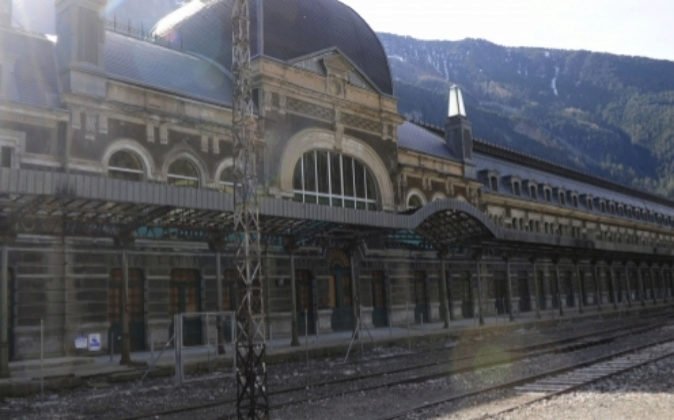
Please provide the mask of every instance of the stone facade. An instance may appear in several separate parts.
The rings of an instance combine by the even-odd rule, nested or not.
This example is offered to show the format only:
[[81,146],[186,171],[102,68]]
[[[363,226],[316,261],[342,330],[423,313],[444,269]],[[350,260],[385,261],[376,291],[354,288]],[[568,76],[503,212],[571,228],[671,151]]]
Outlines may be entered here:
[[[260,145],[262,196],[282,200],[302,200],[307,191],[298,193],[298,165],[307,153],[320,152],[331,158],[330,174],[342,180],[314,194],[340,206],[370,200],[373,212],[412,213],[434,201],[455,199],[485,214],[509,241],[507,246],[487,242],[468,248],[458,245],[445,254],[445,274],[438,251],[409,241],[406,246],[389,246],[382,240],[362,241],[350,247],[330,245],[330,238],[301,245],[292,255],[276,238],[269,238],[264,257],[265,304],[270,337],[291,337],[291,317],[298,317],[298,330],[316,334],[352,329],[357,316],[369,329],[443,321],[445,304],[451,320],[489,316],[517,317],[526,312],[582,310],[583,306],[621,306],[670,301],[673,292],[674,204],[662,197],[652,196],[492,146],[469,136],[459,155],[451,154],[458,140],[435,127],[414,126],[412,138],[402,127],[411,124],[398,115],[396,98],[380,91],[341,49],[329,49],[288,61],[259,56],[254,59],[254,86],[263,135]],[[25,169],[133,179],[140,183],[169,183],[187,188],[218,190],[231,195],[231,181],[226,174],[232,166],[231,110],[225,97],[221,103],[176,93],[157,84],[126,80],[106,72],[106,37],[121,36],[107,30],[98,13],[105,0],[58,0],[59,40],[55,46],[38,34],[24,33],[3,23],[1,37],[53,49],[59,81],[55,106],[37,106],[8,91],[26,87],[9,79],[0,84],[0,144],[6,169]],[[39,232],[28,218],[15,218],[3,224],[2,245],[7,254],[8,339],[12,360],[37,358],[40,320],[45,322],[45,352],[50,356],[78,354],[74,338],[91,333],[102,333],[104,353],[110,350],[109,338],[118,336],[122,254],[115,238],[70,237]],[[161,240],[139,225],[128,250],[132,349],[143,350],[162,345],[172,336],[172,315],[181,312],[235,310],[237,289],[232,256],[228,250],[217,252],[205,241],[191,239],[188,230],[160,232]],[[202,60],[188,54],[134,38],[126,42],[178,60]],[[191,325],[194,345],[206,341],[206,323]],[[364,166],[365,198],[359,197],[355,161]],[[468,119],[447,124],[470,135]],[[225,82],[228,71],[213,65]],[[297,290],[295,309],[291,289],[293,280]],[[311,161],[316,174],[323,168]],[[289,271],[294,257],[295,276]],[[347,166],[354,174],[344,176]]]

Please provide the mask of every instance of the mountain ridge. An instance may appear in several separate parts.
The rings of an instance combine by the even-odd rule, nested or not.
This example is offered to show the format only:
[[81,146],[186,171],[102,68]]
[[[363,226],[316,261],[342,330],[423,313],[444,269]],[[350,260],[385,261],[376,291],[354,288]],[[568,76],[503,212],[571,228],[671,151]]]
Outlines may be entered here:
[[523,47],[504,47],[483,39],[468,39],[460,41],[426,41],[407,36],[379,33],[380,38],[389,58],[400,112],[411,119],[420,119],[436,125],[442,125],[445,117],[448,86],[455,83],[462,87],[476,137],[605,178],[673,197],[674,188],[674,61],[584,51]]

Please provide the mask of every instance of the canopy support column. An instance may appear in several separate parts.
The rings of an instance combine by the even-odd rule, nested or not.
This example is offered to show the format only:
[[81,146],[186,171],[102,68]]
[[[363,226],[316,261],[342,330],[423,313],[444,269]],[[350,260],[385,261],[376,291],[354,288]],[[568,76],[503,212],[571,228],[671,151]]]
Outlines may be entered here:
[[578,311],[580,314],[584,314],[584,285],[580,275],[582,275],[580,267],[580,261],[577,259],[573,261],[574,267],[574,274],[576,281],[577,289],[577,293]]
[[531,278],[533,279],[533,287],[535,297],[531,300],[535,308],[536,318],[539,319],[541,318],[540,305],[541,292],[540,290],[538,278],[538,269],[537,262],[536,258],[531,258],[532,270]]
[[607,267],[609,275],[609,279],[611,286],[611,290],[613,305],[613,309],[616,310],[618,309],[618,302],[616,286],[615,275],[613,263],[612,261],[608,261],[607,263]]
[[126,247],[123,247],[121,251],[121,261],[123,281],[121,297],[122,303],[121,319],[122,325],[122,343],[120,364],[127,365],[131,363],[130,350],[130,340],[129,317],[129,295],[128,297],[129,289],[129,272],[128,255]]
[[559,315],[564,317],[564,308],[563,310],[564,303],[562,297],[561,281],[560,277],[559,258],[555,258],[553,261],[554,265],[556,286],[557,290],[557,295],[559,310]]
[[447,283],[446,262],[446,251],[442,250],[438,252],[438,257],[440,260],[440,271],[439,275],[440,291],[440,307],[441,315],[443,322],[443,328],[449,328],[450,314]]
[[594,260],[591,262],[592,266],[593,282],[595,294],[595,303],[599,312],[602,310],[602,300],[601,296],[602,292],[600,282],[599,267],[597,262],[598,261]]
[[624,264],[624,281],[626,293],[626,296],[628,308],[631,308],[632,304],[632,291],[631,282],[629,276],[628,262],[626,261]]
[[482,296],[481,275],[481,255],[478,254],[474,259],[476,266],[476,280],[478,311],[479,325],[483,325],[485,324],[483,312]]
[[646,305],[645,300],[646,299],[645,294],[645,287],[643,279],[643,274],[641,264],[637,262],[636,265],[637,277],[638,281],[639,295],[641,306],[645,306]]
[[10,378],[9,363],[9,295],[9,278],[8,255],[8,246],[3,244],[0,248],[0,333],[0,378]]
[[508,302],[508,312],[510,322],[514,321],[513,302],[513,292],[512,287],[511,268],[510,259],[507,255],[504,259],[505,259],[506,271],[507,296]]

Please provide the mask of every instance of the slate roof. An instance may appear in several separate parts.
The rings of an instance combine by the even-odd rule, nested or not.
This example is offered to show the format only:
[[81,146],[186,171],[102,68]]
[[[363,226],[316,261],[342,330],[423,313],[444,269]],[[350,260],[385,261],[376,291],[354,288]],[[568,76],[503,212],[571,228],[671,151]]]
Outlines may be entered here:
[[[549,184],[552,188],[559,187],[567,191],[576,192],[580,195],[588,194],[595,198],[603,199],[639,208],[644,208],[670,216],[674,216],[674,208],[655,201],[668,201],[665,197],[646,198],[652,194],[636,191],[629,193],[623,193],[610,188],[603,188],[589,182],[585,182],[513,162],[503,160],[499,157],[481,153],[473,153],[473,161],[477,171],[486,170],[496,171],[502,176],[515,176],[523,180],[531,180],[541,184]],[[595,178],[578,172],[578,177]],[[631,189],[618,184],[614,184],[615,188]],[[504,190],[509,190],[509,186],[501,184]],[[610,182],[599,179],[595,181]]]
[[50,109],[58,108],[60,101],[60,92],[54,44],[43,36],[20,31],[0,29],[0,64],[3,68],[1,76],[0,100],[37,108]]
[[413,123],[407,121],[398,127],[398,146],[407,149],[417,152],[445,159],[456,161],[456,158],[452,156],[444,138],[432,132],[425,128]]
[[[567,191],[577,192],[579,195],[588,194],[596,198],[601,198],[630,206],[648,209],[662,214],[674,216],[674,207],[663,203],[670,201],[665,198],[642,192],[615,183],[610,187],[600,187],[596,183],[609,184],[610,182],[566,168],[560,167],[550,163],[550,169],[554,169],[574,173],[575,177],[564,176],[559,174],[503,159],[502,157],[474,151],[473,156],[473,162],[476,172],[484,170],[495,171],[501,176],[515,176],[523,180],[531,180],[543,184],[549,184],[552,188],[560,187]],[[398,129],[398,146],[416,152],[448,160],[456,160],[451,154],[442,137],[428,129],[410,122],[404,122]],[[516,155],[523,160],[527,160],[527,156],[504,150],[504,152]],[[509,187],[501,183],[499,191],[509,192]],[[624,193],[615,190],[620,189],[632,190]],[[480,149],[487,149],[490,145],[486,144]],[[578,179],[587,179],[587,183]]]
[[230,76],[218,65],[206,59],[113,32],[108,31],[106,35],[105,54],[105,69],[110,78],[133,84],[141,85],[181,96],[225,106],[230,106],[232,102],[232,82]]
[[[330,48],[336,47],[351,59],[368,78],[385,94],[393,95],[391,75],[386,54],[377,36],[363,19],[353,10],[337,0],[261,0],[251,3],[251,50],[253,55],[264,55],[286,61]],[[228,0],[215,0],[197,8],[189,4],[169,15],[156,25],[154,34],[176,46],[213,59],[231,70],[231,22],[232,2]],[[258,28],[258,4],[262,4],[264,28]]]

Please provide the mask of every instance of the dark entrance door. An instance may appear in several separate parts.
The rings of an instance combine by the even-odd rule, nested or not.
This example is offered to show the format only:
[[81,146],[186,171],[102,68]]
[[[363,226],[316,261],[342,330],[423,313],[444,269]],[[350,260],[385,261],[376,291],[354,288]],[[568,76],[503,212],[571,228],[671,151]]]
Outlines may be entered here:
[[584,271],[580,271],[580,277],[579,281],[580,285],[580,295],[584,306],[588,305],[587,287],[585,279],[586,279],[585,273]]
[[[223,279],[224,283],[222,288],[223,292],[223,311],[231,311],[235,313],[231,316],[235,316],[236,312],[241,299],[241,297],[238,293],[238,271],[230,269],[223,272]],[[223,319],[220,327],[222,332],[222,337],[225,342],[234,342],[235,338],[233,335],[231,324],[231,319]]]
[[527,280],[526,274],[521,274],[518,278],[519,305],[520,312],[530,312],[532,308],[531,301],[531,296],[528,279]]
[[565,278],[566,301],[566,303],[567,307],[571,307],[575,306],[575,299],[573,291],[572,279],[570,274],[569,276],[568,272]]
[[[130,351],[144,351],[146,348],[145,333],[144,286],[144,278],[141,269],[129,269],[128,298],[128,308],[130,343]],[[122,346],[122,312],[123,274],[121,269],[112,269],[108,290],[108,319],[110,323],[109,337],[112,338],[115,353],[120,353]]]
[[354,323],[352,300],[352,292],[350,272],[349,267],[333,267],[332,274],[328,279],[327,284],[327,290],[329,303],[333,308],[331,322],[333,331],[347,331],[353,329]]
[[474,314],[473,291],[470,272],[466,272],[463,277],[462,286],[462,318],[473,318]]
[[[172,316],[179,313],[188,313],[199,312],[201,309],[201,284],[199,271],[190,269],[173,269],[171,273],[170,298],[170,312]],[[192,346],[202,344],[202,321],[201,316],[191,317],[183,317],[183,346]]]
[[558,290],[558,284],[557,279],[553,277],[550,281],[550,285],[552,300],[552,308],[557,309],[558,309],[561,303],[561,290]]
[[501,272],[494,280],[495,284],[495,297],[496,301],[495,304],[498,315],[508,313],[510,303],[507,297],[507,281],[505,273]]
[[539,272],[536,274],[536,278],[538,289],[538,293],[537,300],[540,310],[544,310],[547,309],[544,284],[544,276],[543,272]]
[[314,303],[312,277],[311,272],[307,270],[296,270],[296,279],[297,321],[299,335],[303,335],[306,331],[310,334],[315,334],[316,325],[315,327]]
[[415,312],[415,323],[429,323],[429,308],[426,283],[426,273],[423,271],[418,271],[414,273],[414,290]]
[[373,307],[372,318],[373,325],[376,327],[384,327],[388,325],[388,319],[386,295],[385,280],[384,273],[381,271],[372,272],[372,303]]
[[615,292],[613,282],[611,281],[610,274],[606,273],[607,274],[605,282],[607,286],[608,296],[609,303],[614,304],[614,300]]
[[8,322],[8,330],[9,360],[13,360],[15,356],[15,335],[14,331],[15,327],[15,317],[16,303],[15,299],[16,295],[14,273],[13,269],[9,269],[8,272],[8,315],[9,313]]

